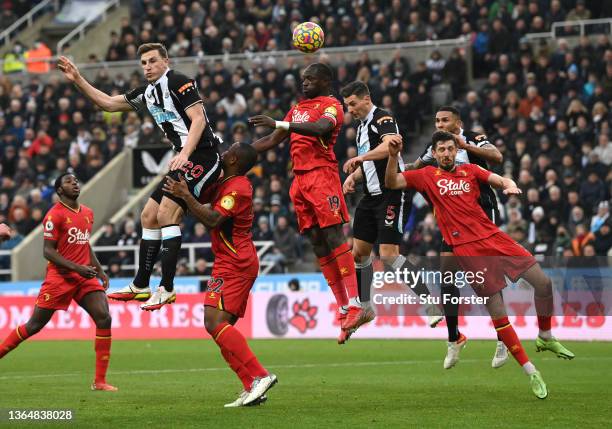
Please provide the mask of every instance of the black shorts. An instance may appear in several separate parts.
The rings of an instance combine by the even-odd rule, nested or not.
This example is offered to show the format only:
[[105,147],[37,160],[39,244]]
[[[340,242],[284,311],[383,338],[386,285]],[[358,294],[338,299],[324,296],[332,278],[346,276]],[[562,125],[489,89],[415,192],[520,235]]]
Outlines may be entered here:
[[[197,199],[204,190],[212,184],[216,182],[219,177],[222,170],[222,163],[217,148],[197,148],[188,159],[188,163],[180,169],[172,171],[167,175],[178,181],[179,172],[184,177],[187,182],[190,192]],[[187,209],[187,204],[181,199],[170,195],[163,191],[164,180],[162,180],[150,197],[159,204],[164,196],[176,202],[186,213]]]
[[[485,213],[490,220],[497,225],[501,224],[500,223],[500,219],[499,210],[496,208],[490,207],[482,207]],[[444,252],[448,252],[452,253],[453,251],[452,247],[448,244],[442,238],[440,249],[440,253]]]
[[359,203],[356,209],[354,217],[353,229],[355,238],[373,244],[390,244],[399,245],[402,239],[404,227],[408,219],[411,206],[413,193],[409,191],[385,191],[383,194],[375,196],[364,196]]

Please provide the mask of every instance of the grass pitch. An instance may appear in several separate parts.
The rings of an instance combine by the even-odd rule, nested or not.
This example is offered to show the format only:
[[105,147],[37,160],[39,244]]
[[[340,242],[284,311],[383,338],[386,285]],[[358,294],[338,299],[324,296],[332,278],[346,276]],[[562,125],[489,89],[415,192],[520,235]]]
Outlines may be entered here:
[[341,347],[331,340],[262,340],[249,342],[263,364],[279,376],[279,384],[270,391],[268,403],[258,407],[224,409],[223,404],[234,400],[241,389],[239,381],[225,365],[214,343],[209,340],[162,340],[156,341],[114,341],[108,381],[120,388],[119,392],[91,392],[89,386],[93,377],[94,355],[92,342],[26,342],[0,361],[0,427],[40,427],[41,423],[10,422],[6,420],[7,409],[72,409],[76,413],[72,423],[42,424],[66,427],[108,428],[149,427],[253,428],[400,427],[538,427],[609,427],[611,415],[609,384],[612,379],[612,343],[565,343],[578,357],[572,361],[560,360],[550,353],[535,353],[533,341],[524,342],[531,359],[542,373],[550,391],[548,399],[540,401],[531,394],[527,378],[514,361],[509,361],[502,369],[493,370],[490,365],[495,345],[493,341],[469,341],[458,365],[449,371],[442,368],[446,347],[443,341],[397,340],[353,340]]

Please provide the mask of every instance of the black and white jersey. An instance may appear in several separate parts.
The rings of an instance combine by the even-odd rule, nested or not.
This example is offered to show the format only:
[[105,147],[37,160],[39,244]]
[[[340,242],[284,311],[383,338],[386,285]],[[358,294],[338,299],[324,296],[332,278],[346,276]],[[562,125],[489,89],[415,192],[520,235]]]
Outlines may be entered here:
[[[173,145],[175,151],[179,151],[186,143],[191,121],[185,112],[188,108],[199,103],[204,110],[204,106],[195,81],[184,75],[168,69],[164,75],[154,83],[139,87],[125,94],[125,99],[135,110],[139,111],[145,108],[149,111],[156,123],[164,132]],[[204,111],[206,125],[199,142],[197,148],[215,148],[222,142],[220,138],[214,134]]]
[[[497,199],[494,191],[491,186],[485,183],[480,183],[480,203],[485,211],[490,209],[495,210],[493,222],[495,223],[499,218]],[[458,149],[455,163],[458,165],[469,163],[475,164],[485,169],[489,168],[487,163],[483,158],[469,153],[464,149]],[[486,135],[468,131],[461,129],[459,136],[463,136],[468,144],[478,147],[482,147],[486,145],[491,144]],[[435,165],[436,161],[432,154],[432,146],[430,143],[419,158],[425,165]]]
[[[382,138],[386,135],[395,134],[399,134],[399,130],[396,121],[390,113],[375,106],[374,105],[364,120],[362,120],[357,130],[356,144],[357,144],[358,155],[362,155],[369,151],[374,150],[378,145],[382,143]],[[385,191],[384,182],[387,160],[386,158],[374,161],[365,161],[361,166],[363,177],[363,184],[365,195],[380,195]],[[398,167],[400,172],[405,170],[402,156],[398,156]]]

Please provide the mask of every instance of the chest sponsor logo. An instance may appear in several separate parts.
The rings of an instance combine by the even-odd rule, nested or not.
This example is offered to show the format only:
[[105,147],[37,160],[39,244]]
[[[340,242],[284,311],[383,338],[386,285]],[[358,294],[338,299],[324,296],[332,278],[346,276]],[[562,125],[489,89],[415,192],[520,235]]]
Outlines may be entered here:
[[458,182],[452,179],[439,179],[436,183],[438,187],[441,196],[446,195],[454,195],[452,196],[460,195],[471,192],[471,187],[470,183],[462,179],[458,181]]
[[297,111],[299,110],[294,110],[292,114],[292,122],[304,123],[310,121],[310,117],[309,112],[305,111],[306,112]]
[[73,227],[68,230],[68,238],[67,242],[70,244],[88,244],[90,236],[89,231],[82,232],[79,228]]
[[159,107],[155,105],[149,104],[149,110],[152,116],[157,124],[161,124],[165,122],[170,122],[176,119],[177,117],[174,112],[164,110],[164,109]]

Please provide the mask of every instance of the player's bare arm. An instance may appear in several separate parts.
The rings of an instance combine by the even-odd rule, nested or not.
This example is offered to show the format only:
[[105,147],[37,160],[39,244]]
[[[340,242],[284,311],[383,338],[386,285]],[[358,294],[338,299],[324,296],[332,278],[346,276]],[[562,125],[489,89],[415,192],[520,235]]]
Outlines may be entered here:
[[109,285],[109,277],[105,272],[96,255],[92,248],[90,246],[90,259],[91,263],[95,268],[97,272],[97,276],[102,282],[104,289],[108,289]]
[[343,171],[346,173],[351,173],[357,169],[364,161],[374,161],[384,159],[388,156],[388,146],[390,141],[402,141],[401,135],[397,134],[389,134],[382,137],[382,143],[372,150],[356,157],[354,157],[346,161],[343,167]]
[[502,189],[504,194],[509,195],[517,195],[522,193],[522,191],[516,184],[512,179],[506,178],[493,173],[489,177],[487,181],[489,185],[493,186],[493,187],[498,189]]
[[[285,130],[281,129],[276,129],[270,134],[261,138],[256,141],[252,143],[252,145],[258,153],[264,152],[278,145],[282,142],[289,136],[289,132]],[[248,120],[251,121],[252,117]]]
[[355,187],[357,183],[363,181],[363,174],[361,169],[357,169],[347,177],[343,185],[343,194],[347,194],[355,192]]
[[306,123],[293,122],[277,121],[265,115],[257,115],[248,119],[253,126],[264,126],[272,128],[281,129],[290,132],[310,136],[320,137],[330,133],[334,128],[335,125],[329,120],[322,118],[315,122],[304,122]]
[[97,274],[96,268],[92,266],[80,265],[66,259],[57,250],[57,242],[53,240],[45,240],[44,243],[43,254],[46,259],[57,266],[68,270],[73,271],[86,278],[94,278]]
[[3,241],[9,239],[11,235],[11,231],[12,232],[10,227],[4,223],[1,223],[0,226],[0,241]]
[[499,150],[493,145],[489,143],[485,144],[480,147],[468,144],[463,136],[456,135],[455,138],[458,148],[466,150],[469,154],[474,155],[480,157],[490,164],[501,164],[503,160],[503,156]]
[[90,84],[80,73],[76,65],[65,56],[61,56],[58,61],[57,67],[63,73],[67,80],[71,82],[88,98],[95,104],[102,109],[109,112],[126,111],[130,111],[134,109],[127,101],[123,95],[111,96],[99,90]]
[[389,189],[405,189],[407,186],[406,180],[402,174],[398,174],[397,158],[401,151],[402,144],[401,139],[399,142],[395,141],[388,143],[388,160],[385,175],[385,186]]
[[422,168],[426,166],[428,164],[426,164],[419,158],[412,163],[405,164],[405,170],[414,170]]
[[182,175],[179,181],[174,180],[170,177],[166,175],[166,180],[164,184],[164,191],[184,200],[190,212],[209,229],[214,229],[223,223],[227,218],[222,215],[218,212],[209,208],[204,205],[199,203],[195,197],[191,194]]
[[196,103],[184,111],[192,122],[188,132],[187,141],[179,153],[172,158],[169,163],[170,171],[176,170],[180,168],[188,162],[188,159],[195,150],[198,144],[206,126],[206,119],[201,103]]

